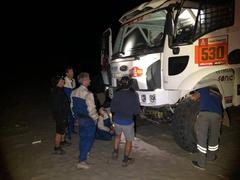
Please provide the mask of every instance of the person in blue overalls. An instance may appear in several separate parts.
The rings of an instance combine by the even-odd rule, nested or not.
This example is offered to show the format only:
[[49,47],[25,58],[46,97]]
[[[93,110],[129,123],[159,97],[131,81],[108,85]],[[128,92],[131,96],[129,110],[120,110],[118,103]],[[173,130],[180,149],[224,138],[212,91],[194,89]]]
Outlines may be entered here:
[[218,89],[214,88],[205,87],[200,89],[194,93],[192,95],[191,99],[195,101],[200,98],[200,101],[199,114],[195,124],[195,129],[197,141],[197,145],[198,153],[197,161],[192,161],[193,166],[199,169],[204,170],[206,165],[207,160],[213,161],[217,159],[216,152],[218,149],[219,144],[218,143],[220,135],[220,132],[221,122],[223,114],[222,101],[222,97]]
[[[74,77],[74,72],[72,67],[70,66],[69,66],[65,69],[65,73],[66,75],[64,79],[65,81],[64,88],[64,92],[67,96],[70,104],[70,96],[72,92],[72,90],[76,87],[76,83]],[[65,141],[64,141],[66,145],[70,145],[71,138],[71,134],[74,133],[75,133],[74,128],[74,119],[72,113],[70,113],[69,116],[67,126],[67,131],[66,138],[69,140]]]
[[79,159],[79,163],[77,164],[77,168],[82,169],[86,169],[90,168],[89,164],[87,162],[87,157],[90,152],[95,138],[96,128],[96,124],[99,117],[96,108],[93,94],[87,89],[90,84],[90,78],[88,73],[84,72],[83,72],[78,75],[78,80],[80,84],[80,87],[74,90],[73,91],[71,95],[71,108],[74,114],[74,117],[76,117],[78,121],[79,127],[79,148],[80,152]]

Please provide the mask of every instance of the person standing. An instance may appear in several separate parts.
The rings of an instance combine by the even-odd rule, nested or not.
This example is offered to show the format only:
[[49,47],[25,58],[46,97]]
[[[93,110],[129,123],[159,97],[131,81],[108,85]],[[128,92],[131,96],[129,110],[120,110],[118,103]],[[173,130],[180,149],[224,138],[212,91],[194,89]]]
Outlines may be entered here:
[[126,76],[122,77],[120,82],[121,84],[121,88],[115,93],[111,102],[111,111],[113,114],[113,120],[115,129],[114,148],[112,156],[114,160],[118,158],[119,146],[121,138],[121,134],[123,133],[125,137],[126,140],[123,159],[122,164],[123,167],[128,166],[129,163],[133,161],[133,160],[134,159],[129,157],[132,149],[132,142],[134,139],[134,120],[133,120],[135,115],[139,114],[140,110],[140,104],[138,96],[135,91],[130,88],[130,81],[129,77]]
[[79,163],[77,164],[77,168],[82,169],[89,169],[90,167],[88,163],[87,162],[87,157],[88,153],[90,153],[92,146],[94,142],[96,129],[96,124],[99,117],[96,108],[93,95],[88,89],[88,85],[89,86],[91,81],[88,73],[84,72],[83,72],[78,75],[78,79],[80,84],[80,87],[74,90],[73,91],[71,95],[71,108],[73,112],[75,117],[78,119],[79,129],[79,148],[80,152],[79,159]]
[[65,154],[65,152],[61,147],[61,142],[65,141],[64,140],[65,131],[67,123],[67,119],[70,112],[69,103],[65,94],[64,93],[64,78],[61,76],[56,76],[51,79],[53,88],[52,89],[52,114],[53,118],[56,122],[56,130],[55,141],[54,154],[56,154],[60,155]]
[[197,161],[192,161],[193,166],[199,169],[204,170],[206,165],[207,160],[212,161],[216,160],[217,157],[216,152],[218,150],[219,144],[218,145],[220,134],[221,121],[223,114],[222,101],[222,97],[218,89],[205,87],[200,89],[196,92],[192,94],[191,99],[194,101],[200,99],[200,101],[199,114],[195,124],[195,129],[197,141],[197,145],[198,153]]
[[[70,66],[68,66],[65,70],[65,75],[66,75],[64,79],[65,79],[64,89],[64,93],[67,95],[69,103],[70,103],[70,96],[72,92],[72,90],[76,87],[76,83],[74,77],[74,72],[72,67]],[[63,144],[70,145],[71,137],[72,133],[77,133],[74,130],[74,119],[72,113],[70,113],[69,116],[67,126],[67,137],[68,141],[64,141],[66,142]]]

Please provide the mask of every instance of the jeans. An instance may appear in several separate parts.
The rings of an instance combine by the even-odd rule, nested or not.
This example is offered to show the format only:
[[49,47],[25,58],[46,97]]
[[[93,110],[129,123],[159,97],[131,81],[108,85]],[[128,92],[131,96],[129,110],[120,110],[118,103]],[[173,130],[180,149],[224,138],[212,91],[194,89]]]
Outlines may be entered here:
[[[96,126],[93,120],[89,119],[88,120],[93,122],[90,124],[84,125],[84,123],[78,123],[80,124],[79,129],[79,148],[80,152],[79,159],[80,163],[81,161],[85,161],[87,160],[87,156],[89,152],[90,152],[94,142],[96,130]],[[80,122],[83,119],[79,119]]]
[[66,135],[69,140],[71,140],[71,136],[74,129],[74,124],[75,120],[73,116],[72,115],[71,113],[68,118],[67,129],[67,134]]

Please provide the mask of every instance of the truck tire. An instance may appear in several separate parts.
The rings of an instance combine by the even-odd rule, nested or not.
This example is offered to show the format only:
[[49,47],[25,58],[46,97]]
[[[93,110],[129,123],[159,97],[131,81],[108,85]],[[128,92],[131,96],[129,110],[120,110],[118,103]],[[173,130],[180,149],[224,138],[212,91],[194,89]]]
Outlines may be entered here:
[[197,150],[196,145],[196,141],[194,129],[194,125],[199,111],[199,102],[194,102],[189,99],[186,99],[179,103],[174,112],[172,120],[172,129],[175,140],[178,145],[185,150],[191,152],[196,152]]

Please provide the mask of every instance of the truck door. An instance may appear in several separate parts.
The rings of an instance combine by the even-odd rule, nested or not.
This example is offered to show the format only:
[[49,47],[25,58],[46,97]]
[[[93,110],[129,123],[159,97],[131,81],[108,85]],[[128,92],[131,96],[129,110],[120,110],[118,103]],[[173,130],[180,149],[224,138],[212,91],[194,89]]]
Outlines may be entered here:
[[102,38],[101,55],[101,70],[103,81],[105,86],[109,86],[111,81],[110,63],[112,55],[112,32],[110,28],[108,28],[103,34]]
[[[168,89],[177,90],[181,82],[192,69],[186,69],[189,64],[193,62],[194,56],[193,52],[194,48],[192,41],[194,29],[196,18],[198,11],[196,8],[180,8],[176,10],[168,11],[167,17],[166,30],[167,35],[166,40],[164,45],[163,62],[163,81],[164,89]],[[174,14],[176,15],[174,19]]]

